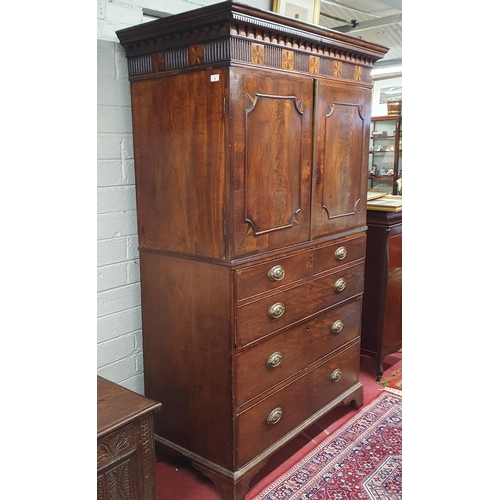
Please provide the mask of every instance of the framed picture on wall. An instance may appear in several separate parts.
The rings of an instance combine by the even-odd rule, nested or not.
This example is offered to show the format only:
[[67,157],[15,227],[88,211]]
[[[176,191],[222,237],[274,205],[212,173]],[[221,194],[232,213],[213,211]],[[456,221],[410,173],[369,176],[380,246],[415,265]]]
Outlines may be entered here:
[[320,0],[273,0],[273,11],[291,18],[299,19],[299,20],[313,24],[319,24],[320,6]]
[[392,86],[388,86],[380,89],[380,104],[392,101],[398,101],[402,100],[402,85],[394,85]]

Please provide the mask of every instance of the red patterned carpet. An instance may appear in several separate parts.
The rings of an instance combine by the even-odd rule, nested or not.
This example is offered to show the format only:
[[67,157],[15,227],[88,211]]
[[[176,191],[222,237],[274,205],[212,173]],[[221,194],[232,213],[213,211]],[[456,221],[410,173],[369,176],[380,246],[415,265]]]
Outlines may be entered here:
[[402,395],[384,390],[377,399],[361,410],[358,414],[330,436],[298,463],[255,497],[255,500],[322,500],[400,500],[402,496]]

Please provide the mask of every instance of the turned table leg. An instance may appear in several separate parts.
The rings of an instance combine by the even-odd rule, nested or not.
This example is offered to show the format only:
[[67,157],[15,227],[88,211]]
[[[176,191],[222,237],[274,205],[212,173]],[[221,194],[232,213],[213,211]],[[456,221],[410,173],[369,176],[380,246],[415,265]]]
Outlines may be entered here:
[[376,372],[376,381],[378,382],[380,381],[383,374],[383,365],[382,361],[380,361],[377,363]]

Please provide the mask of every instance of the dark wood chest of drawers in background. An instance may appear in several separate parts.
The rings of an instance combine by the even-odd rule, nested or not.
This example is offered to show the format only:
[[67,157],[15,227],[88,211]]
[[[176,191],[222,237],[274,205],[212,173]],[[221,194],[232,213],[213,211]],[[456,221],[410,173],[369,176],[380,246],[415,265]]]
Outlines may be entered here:
[[160,409],[161,403],[146,398],[104,378],[97,376],[97,500],[155,500],[155,458],[153,413]]
[[365,274],[365,288],[363,300],[361,347],[361,353],[372,357],[376,364],[376,381],[380,380],[383,372],[383,360],[388,354],[396,352],[402,347],[402,211],[396,212],[390,212],[374,210],[368,210],[367,221],[368,225]]
[[366,198],[369,126],[371,111],[371,68],[387,49],[268,12],[229,1],[116,32],[127,54],[131,91],[141,276],[145,394],[163,404],[164,411],[155,417],[156,443],[183,454],[216,483],[223,500],[243,500],[250,481],[273,452],[335,406],[342,403],[363,404],[363,391],[358,379],[366,233]]

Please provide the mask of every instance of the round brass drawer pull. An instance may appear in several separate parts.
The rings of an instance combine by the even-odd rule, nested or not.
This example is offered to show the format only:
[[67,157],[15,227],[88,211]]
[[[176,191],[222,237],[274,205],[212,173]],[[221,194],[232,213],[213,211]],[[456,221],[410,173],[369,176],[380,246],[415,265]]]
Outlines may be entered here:
[[271,425],[275,424],[281,419],[283,412],[282,408],[278,407],[273,410],[270,413],[267,418],[267,423]]
[[345,289],[347,284],[345,280],[343,278],[339,278],[334,284],[334,288],[336,292],[341,292]]
[[274,266],[269,270],[268,275],[269,280],[274,281],[278,281],[283,279],[285,275],[285,271],[283,267],[281,265],[278,265]]
[[275,368],[277,367],[281,364],[283,356],[281,352],[274,352],[274,353],[270,355],[266,362],[266,365],[271,368]]
[[343,322],[340,320],[336,320],[331,326],[331,331],[335,334],[337,334],[341,332],[344,326]]
[[284,314],[285,310],[285,308],[284,304],[280,303],[275,303],[269,308],[268,313],[269,317],[276,319],[280,317]]
[[341,379],[342,373],[340,369],[337,369],[331,374],[330,379],[333,383],[337,382]]
[[334,254],[334,257],[339,261],[343,260],[347,255],[347,250],[345,247],[341,246],[342,247],[337,248]]

